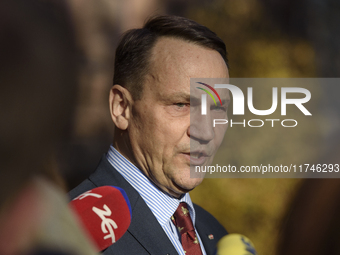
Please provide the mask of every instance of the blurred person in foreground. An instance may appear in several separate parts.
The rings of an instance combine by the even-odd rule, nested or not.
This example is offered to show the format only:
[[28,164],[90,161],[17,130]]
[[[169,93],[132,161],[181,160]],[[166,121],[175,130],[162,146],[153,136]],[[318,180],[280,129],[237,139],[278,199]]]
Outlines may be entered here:
[[0,82],[1,86],[0,103],[1,124],[0,129],[0,152],[1,156],[0,177],[0,255],[36,254],[95,254],[89,241],[84,237],[68,207],[62,179],[59,177],[56,162],[56,152],[59,144],[63,143],[68,137],[76,94],[76,50],[73,33],[69,20],[67,9],[64,1],[16,0],[0,0]]
[[[229,78],[225,43],[209,29],[189,19],[173,16],[158,16],[147,21],[143,28],[129,30],[123,37],[116,50],[114,73],[114,85],[110,92],[110,109],[112,119],[115,125],[114,140],[107,154],[103,156],[95,172],[86,180],[70,192],[70,197],[74,198],[85,191],[100,186],[109,185],[121,187],[126,191],[132,206],[132,221],[128,230],[121,239],[104,251],[104,254],[182,254],[215,254],[216,244],[220,238],[227,234],[226,230],[215,218],[202,208],[193,204],[188,193],[202,182],[204,175],[190,178],[190,165],[209,165],[222,141],[226,130],[226,124],[213,128],[211,123],[205,119],[195,124],[190,124],[190,78]],[[229,92],[223,89],[220,94],[224,102],[229,100]],[[219,109],[224,112],[226,116],[226,109]],[[212,102],[209,108],[214,106]]]
[[340,179],[306,179],[302,184],[289,210],[283,226],[283,230],[279,238],[278,255],[299,255],[303,254],[314,255],[340,255],[340,247],[339,243],[340,237]]

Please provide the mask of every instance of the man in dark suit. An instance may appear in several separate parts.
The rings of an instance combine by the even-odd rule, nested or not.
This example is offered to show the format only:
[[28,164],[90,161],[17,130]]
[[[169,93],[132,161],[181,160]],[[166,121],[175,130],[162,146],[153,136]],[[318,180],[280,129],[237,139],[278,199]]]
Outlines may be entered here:
[[[210,164],[224,136],[226,124],[213,128],[210,121],[190,122],[190,110],[193,106],[190,102],[190,78],[228,78],[227,54],[224,42],[207,28],[193,21],[181,17],[169,16],[161,16],[150,19],[143,28],[130,30],[123,37],[116,51],[114,78],[114,85],[110,92],[110,109],[112,119],[115,125],[114,142],[107,153],[102,159],[96,171],[86,180],[70,192],[71,198],[98,186],[109,185],[122,187],[130,199],[132,210],[132,222],[126,234],[114,244],[104,251],[104,254],[156,254],[187,254],[215,254],[217,241],[227,233],[214,217],[198,206],[192,203],[188,192],[201,183],[204,176],[200,175],[190,178],[190,168]],[[228,101],[229,93],[223,90],[220,95],[224,101]],[[213,103],[208,107],[226,115],[226,109],[215,109]]]

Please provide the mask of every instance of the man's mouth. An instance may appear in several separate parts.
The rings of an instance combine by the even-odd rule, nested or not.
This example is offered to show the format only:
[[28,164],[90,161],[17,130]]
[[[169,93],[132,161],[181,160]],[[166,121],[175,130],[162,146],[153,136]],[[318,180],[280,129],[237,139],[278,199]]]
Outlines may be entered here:
[[190,164],[195,165],[203,165],[209,157],[209,156],[206,152],[202,151],[194,151],[189,153],[190,157]]
[[203,156],[203,153],[189,153],[190,157],[196,159],[197,159]]

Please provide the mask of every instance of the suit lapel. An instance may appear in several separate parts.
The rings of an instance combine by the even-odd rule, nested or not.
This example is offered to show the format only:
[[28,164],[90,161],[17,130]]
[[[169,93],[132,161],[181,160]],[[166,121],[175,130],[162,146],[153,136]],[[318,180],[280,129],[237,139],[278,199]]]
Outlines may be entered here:
[[132,215],[132,221],[131,226],[128,230],[142,245],[150,254],[178,254],[168,237],[165,233],[163,229],[159,224],[157,220],[142,198],[139,198],[133,210]]
[[195,226],[199,234],[200,238],[202,242],[207,255],[212,255],[216,254],[216,242],[211,239],[209,239],[209,234],[210,236],[214,233],[208,233],[206,227],[201,224],[200,223],[197,218]]
[[194,204],[194,206],[196,214],[196,219],[195,226],[200,236],[202,242],[205,248],[207,255],[214,255],[216,254],[216,250],[217,242],[224,236],[228,234],[227,232],[222,225],[220,225],[218,221],[215,218],[202,208],[197,205]]
[[88,178],[97,186],[103,186],[107,185],[112,186],[117,186],[123,188],[127,194],[130,201],[132,212],[132,220],[128,232],[130,234],[151,254],[178,254],[174,247],[155,217],[149,208],[139,194],[112,166],[107,160],[104,155],[95,173]]

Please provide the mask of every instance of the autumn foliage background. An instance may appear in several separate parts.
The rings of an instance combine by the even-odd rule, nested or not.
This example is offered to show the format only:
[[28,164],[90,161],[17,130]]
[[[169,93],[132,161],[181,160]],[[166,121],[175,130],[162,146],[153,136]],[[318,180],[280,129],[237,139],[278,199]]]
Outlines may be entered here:
[[[300,1],[286,0],[203,0],[196,1],[172,0],[165,1],[149,0],[69,0],[70,5],[74,18],[82,62],[79,79],[79,94],[72,143],[65,148],[62,164],[63,174],[68,181],[68,188],[72,188],[94,170],[102,154],[106,152],[112,140],[113,128],[108,109],[108,93],[112,84],[114,51],[121,33],[131,28],[141,27],[147,17],[157,14],[173,14],[188,17],[208,27],[225,41],[229,55],[230,76],[242,78],[295,78],[318,77],[338,77],[340,69],[340,30],[340,2],[328,0],[319,1],[305,0]],[[209,211],[223,224],[230,233],[242,233],[253,241],[259,254],[264,255],[275,255],[276,244],[285,215],[288,213],[291,200],[303,179],[235,179],[219,178],[207,179],[191,193],[193,201]],[[263,132],[259,131],[256,136],[250,133],[233,131],[228,130],[225,138],[228,146],[227,156],[233,163],[244,162],[250,158],[260,163],[268,148],[275,147],[276,154],[270,155],[277,162],[288,157],[305,162],[314,162],[316,158],[323,158],[337,144],[338,132],[336,128],[321,131],[319,126],[307,126],[293,136],[285,135],[281,129],[269,137]],[[339,104],[337,99],[340,91],[336,88],[326,91],[321,87],[315,89],[317,98],[321,94],[329,99],[327,102],[314,101],[323,105],[335,123],[339,120]],[[321,106],[312,105],[316,108]]]

